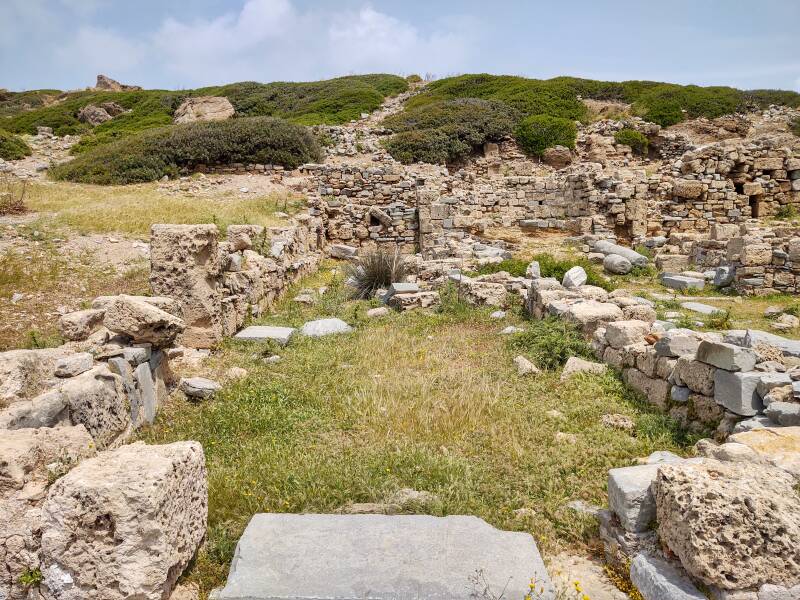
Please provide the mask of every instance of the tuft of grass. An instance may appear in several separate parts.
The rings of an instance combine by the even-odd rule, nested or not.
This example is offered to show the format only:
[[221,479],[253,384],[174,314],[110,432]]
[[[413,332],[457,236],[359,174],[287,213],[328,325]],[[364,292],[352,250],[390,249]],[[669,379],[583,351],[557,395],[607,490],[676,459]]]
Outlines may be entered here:
[[593,359],[592,349],[575,326],[563,320],[553,317],[542,320],[533,321],[524,332],[513,335],[509,340],[509,346],[528,355],[538,367],[550,370],[557,369],[563,366],[569,358],[575,356],[588,359]]
[[409,270],[407,261],[401,254],[398,248],[393,252],[380,248],[363,253],[346,266],[346,276],[354,297],[360,299],[371,299],[377,290],[388,288],[392,283],[403,282]]
[[791,220],[797,218],[800,214],[794,204],[787,204],[781,206],[777,212],[775,218],[781,220]]
[[43,575],[40,569],[38,568],[26,568],[19,577],[19,583],[26,587],[38,586],[43,580]]

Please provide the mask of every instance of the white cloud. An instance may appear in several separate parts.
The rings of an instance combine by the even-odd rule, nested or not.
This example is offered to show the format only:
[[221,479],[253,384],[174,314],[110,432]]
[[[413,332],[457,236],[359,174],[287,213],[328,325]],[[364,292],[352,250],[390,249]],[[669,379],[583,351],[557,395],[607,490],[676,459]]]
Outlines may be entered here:
[[143,63],[148,57],[147,47],[139,41],[127,38],[111,30],[86,26],[79,29],[72,40],[57,50],[56,56],[59,62],[80,76],[80,80],[89,83],[93,81],[93,76],[98,73],[113,74],[112,77],[121,77]]

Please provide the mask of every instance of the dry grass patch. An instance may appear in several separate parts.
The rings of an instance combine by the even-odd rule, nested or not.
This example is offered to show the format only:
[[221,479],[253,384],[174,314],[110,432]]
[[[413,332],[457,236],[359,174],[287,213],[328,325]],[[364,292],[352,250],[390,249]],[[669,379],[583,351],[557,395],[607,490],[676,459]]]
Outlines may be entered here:
[[[591,544],[596,524],[564,507],[572,499],[605,504],[606,471],[662,448],[684,453],[690,442],[670,420],[647,409],[614,375],[581,377],[560,384],[557,371],[534,378],[519,378],[511,362],[516,352],[498,332],[505,324],[489,319],[489,311],[450,306],[445,312],[392,314],[384,319],[370,322],[360,318],[368,303],[347,301],[347,294],[334,282],[328,300],[315,307],[296,307],[289,296],[265,322],[297,325],[305,319],[336,314],[358,326],[354,333],[319,339],[298,339],[277,351],[284,360],[268,366],[261,359],[277,350],[267,345],[228,342],[208,366],[208,372],[220,374],[233,365],[249,371],[247,379],[228,383],[216,400],[198,405],[174,398],[144,437],[152,444],[194,438],[203,444],[208,462],[210,486],[209,538],[190,577],[200,583],[206,593],[225,578],[235,543],[250,517],[257,512],[330,512],[350,502],[380,501],[401,486],[430,491],[440,496],[437,514],[476,514],[498,527],[532,532],[546,552]],[[606,413],[626,413],[638,424],[635,436],[601,426],[600,417]],[[302,287],[315,287],[331,277],[330,270],[302,283]],[[574,445],[556,441],[557,431],[576,435]],[[513,511],[523,508],[532,510],[522,519]],[[548,415],[552,408],[562,412],[562,419]]]
[[169,195],[158,190],[157,184],[146,184],[123,186],[98,186],[63,183],[36,184],[29,186],[27,203],[30,209],[47,214],[42,216],[48,224],[65,226],[80,233],[102,233],[115,232],[140,237],[148,237],[152,223],[190,224],[195,223],[215,223],[223,229],[230,224],[246,223],[270,226],[282,224],[285,220],[275,217],[274,213],[280,211],[294,212],[300,208],[300,200],[279,194],[267,196],[248,195],[244,197],[231,191],[210,197],[194,197],[187,195]]

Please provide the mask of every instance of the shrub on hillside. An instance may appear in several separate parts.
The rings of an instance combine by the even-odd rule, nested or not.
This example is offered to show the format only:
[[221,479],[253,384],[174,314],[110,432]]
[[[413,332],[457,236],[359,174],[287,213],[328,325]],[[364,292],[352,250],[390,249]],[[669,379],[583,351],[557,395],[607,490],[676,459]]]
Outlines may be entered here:
[[418,83],[423,81],[421,76],[417,74],[411,74],[406,77],[406,81],[409,83]]
[[19,137],[10,133],[0,130],[0,159],[7,160],[18,160],[30,155],[32,153],[31,149],[26,142]]
[[790,129],[794,135],[800,137],[800,117],[796,117],[790,124]]
[[715,87],[683,86],[672,84],[661,84],[647,90],[634,100],[634,106],[646,120],[665,126],[673,125],[680,122],[686,118],[696,118],[700,117],[713,118],[736,112],[742,105],[744,101],[744,96],[742,92],[733,88],[725,87]]
[[570,357],[575,356],[588,359],[593,358],[591,347],[584,339],[579,330],[572,324],[556,317],[550,317],[546,319],[531,322],[526,331],[512,336],[509,341],[510,346],[515,350],[527,354],[539,368],[551,370],[562,367]]
[[646,155],[648,150],[649,140],[645,135],[638,131],[629,128],[625,128],[616,132],[614,136],[615,143],[630,146],[634,153],[641,155]]
[[198,165],[222,165],[236,163],[274,164],[293,169],[303,163],[321,160],[322,152],[316,139],[307,128],[269,117],[256,117],[218,122],[202,122],[168,127],[144,132],[89,150],[72,161],[51,169],[51,175],[57,179],[106,185],[136,183],[156,180],[165,175],[176,176],[182,168],[192,168]]
[[516,131],[515,136],[520,147],[527,152],[535,156],[541,156],[547,148],[561,145],[571,149],[575,147],[577,128],[574,121],[547,115],[533,115],[521,121]]
[[385,145],[392,156],[402,162],[452,163],[463,159],[487,142],[498,141],[511,133],[519,116],[517,112],[501,102],[473,99],[460,99],[424,106],[384,119],[383,125],[397,132]]
[[364,253],[346,267],[347,282],[353,289],[353,296],[362,299],[368,299],[374,297],[375,292],[382,288],[386,289],[393,283],[402,282],[408,271],[408,264],[405,258],[396,250],[392,252],[380,248]]

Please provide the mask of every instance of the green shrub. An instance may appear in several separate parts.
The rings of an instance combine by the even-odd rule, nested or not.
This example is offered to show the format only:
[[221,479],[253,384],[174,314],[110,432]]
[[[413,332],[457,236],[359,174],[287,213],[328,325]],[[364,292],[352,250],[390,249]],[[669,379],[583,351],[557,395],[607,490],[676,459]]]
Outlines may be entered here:
[[794,135],[800,137],[800,117],[796,117],[790,124],[790,129]]
[[574,121],[547,115],[533,115],[523,120],[518,126],[515,134],[517,141],[522,149],[535,156],[541,156],[546,149],[558,145],[574,148],[577,134],[577,129]]
[[18,160],[30,155],[33,152],[26,142],[19,137],[10,133],[0,130],[0,159],[7,160]]
[[386,142],[387,149],[393,157],[402,162],[452,163],[463,159],[487,142],[498,141],[512,132],[518,115],[513,109],[500,102],[475,99],[460,99],[424,106],[392,116],[384,120],[383,124],[397,133]]
[[531,322],[526,331],[511,336],[509,343],[514,350],[522,352],[529,356],[537,367],[550,370],[562,367],[570,357],[574,356],[591,359],[593,355],[591,348],[574,325],[556,317],[550,317],[543,320]]
[[616,132],[614,136],[616,143],[630,146],[636,154],[645,155],[647,154],[649,143],[649,139],[642,133],[633,129],[625,128]]
[[798,217],[798,211],[794,204],[787,204],[780,207],[776,214],[776,218],[780,220],[790,220]]
[[417,74],[411,74],[406,77],[406,81],[410,84],[422,82],[422,77]]
[[733,88],[725,87],[701,87],[692,85],[684,86],[673,84],[660,84],[649,89],[634,99],[634,108],[638,110],[646,120],[665,126],[673,125],[687,118],[705,117],[714,118],[727,114],[733,113],[742,108],[745,101],[743,93]]
[[397,249],[393,252],[382,249],[376,249],[359,256],[355,261],[347,265],[346,272],[348,282],[353,291],[353,296],[360,299],[368,299],[374,297],[376,291],[382,288],[386,289],[393,283],[403,281],[408,271],[408,263]]
[[307,128],[270,117],[256,117],[218,122],[203,122],[174,126],[143,132],[87,151],[72,161],[51,169],[51,175],[56,179],[107,185],[136,183],[156,180],[165,175],[174,176],[183,168],[192,168],[198,165],[221,165],[235,163],[274,164],[294,168],[306,162],[321,160],[322,154],[318,141]]

